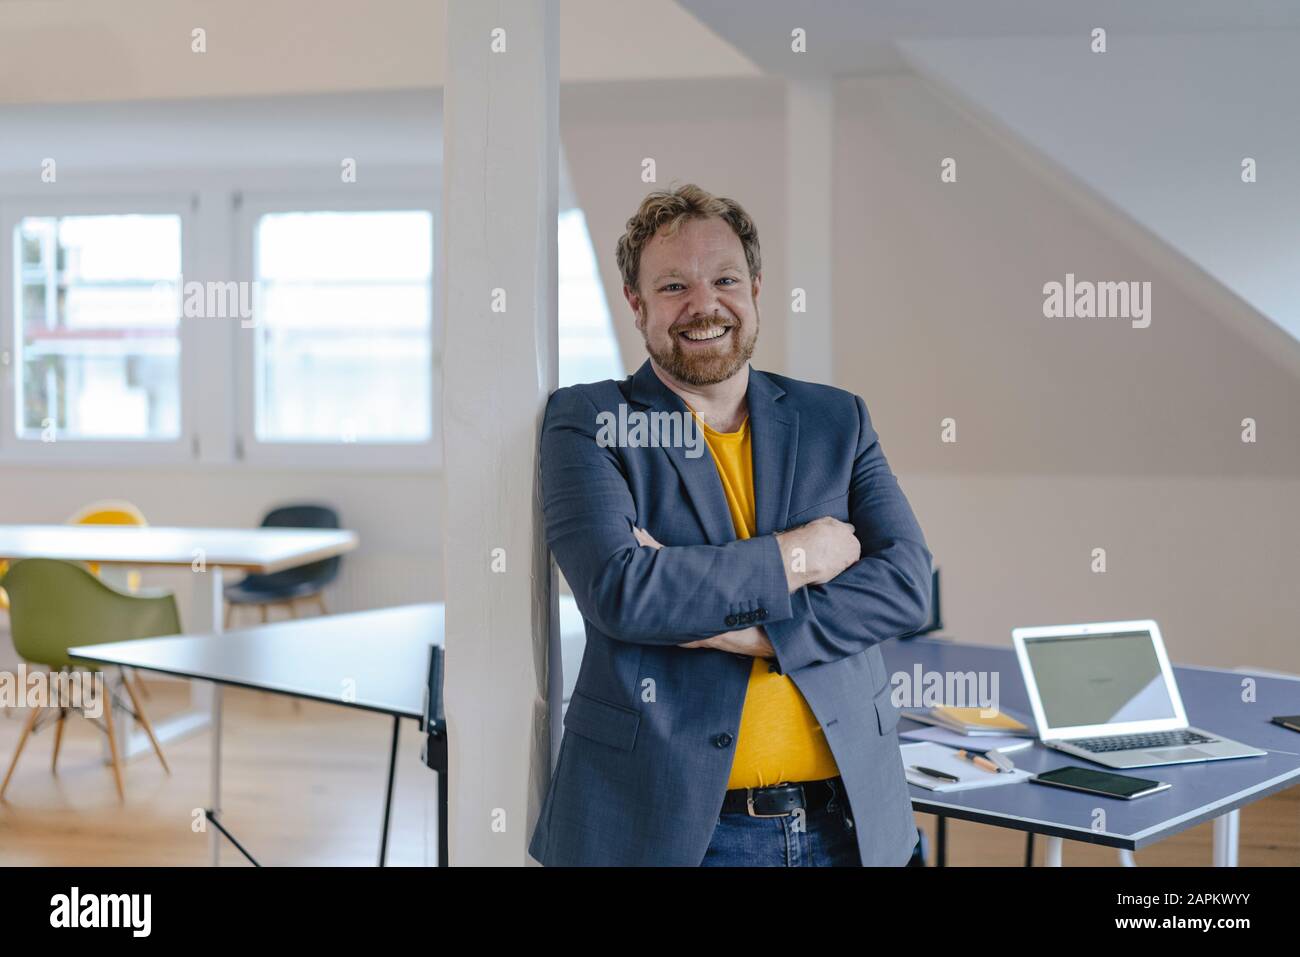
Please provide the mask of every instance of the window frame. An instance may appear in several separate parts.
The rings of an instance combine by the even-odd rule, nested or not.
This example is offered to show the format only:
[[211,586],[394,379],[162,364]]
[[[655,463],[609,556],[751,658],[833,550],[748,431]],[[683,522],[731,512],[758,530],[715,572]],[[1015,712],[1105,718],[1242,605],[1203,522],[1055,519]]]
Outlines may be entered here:
[[251,283],[255,280],[255,247],[257,222],[265,214],[299,212],[372,212],[418,210],[430,212],[432,236],[430,343],[430,437],[422,442],[358,442],[263,441],[256,438],[256,362],[254,337],[237,322],[232,322],[234,373],[233,382],[235,411],[234,430],[236,460],[260,467],[307,469],[439,469],[442,464],[441,393],[443,340],[441,270],[439,265],[441,198],[439,190],[401,189],[371,190],[353,186],[344,191],[237,191],[234,196],[235,279]]
[[197,196],[191,191],[123,192],[111,194],[44,197],[34,194],[10,196],[0,201],[0,461],[18,464],[103,464],[107,459],[133,465],[177,465],[195,461],[198,445],[194,429],[197,391],[188,385],[197,350],[194,325],[183,320],[178,321],[179,359],[179,435],[175,438],[57,438],[52,442],[20,436],[16,426],[17,388],[22,357],[16,311],[19,281],[14,269],[14,230],[24,218],[113,215],[177,215],[181,222],[181,275],[194,274],[197,258],[195,223]]

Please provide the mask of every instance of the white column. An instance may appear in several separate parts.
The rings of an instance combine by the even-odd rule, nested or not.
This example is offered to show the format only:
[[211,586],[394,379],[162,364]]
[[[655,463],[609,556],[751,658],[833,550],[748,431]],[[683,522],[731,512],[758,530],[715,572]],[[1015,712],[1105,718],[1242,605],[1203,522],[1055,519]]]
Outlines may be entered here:
[[[788,289],[771,290],[784,298],[786,321],[786,373],[796,378],[826,383],[833,381],[832,294],[832,166],[834,126],[833,77],[788,78],[786,101],[787,204],[786,245]],[[793,312],[792,290],[804,289],[807,311]],[[845,317],[845,321],[865,321],[866,317]]]
[[549,641],[558,641],[552,567],[545,545],[536,484],[537,438],[546,400],[556,383],[558,68],[558,12],[556,0],[502,0],[492,3],[455,2],[447,5],[447,66],[444,93],[443,278],[445,327],[443,417],[445,464],[446,707],[449,743],[449,860],[453,867],[527,864],[526,850],[551,771],[551,725],[559,711],[559,698],[548,694]]

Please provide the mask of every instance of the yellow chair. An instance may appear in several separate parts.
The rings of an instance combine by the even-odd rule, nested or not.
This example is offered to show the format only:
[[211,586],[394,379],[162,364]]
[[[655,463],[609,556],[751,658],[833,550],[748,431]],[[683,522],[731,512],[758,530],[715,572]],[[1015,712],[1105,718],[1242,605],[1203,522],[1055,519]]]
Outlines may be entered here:
[[[128,501],[106,500],[88,505],[80,509],[67,519],[65,524],[82,525],[118,525],[147,526],[147,521],[138,507]],[[125,581],[114,584],[123,585],[132,593],[139,592],[141,577],[138,571],[132,570],[127,573]],[[8,594],[0,587],[0,609],[8,611],[9,605]],[[6,575],[9,565],[7,560],[0,560],[0,580]],[[99,563],[86,563],[93,574],[100,575]]]
[[[145,527],[148,523],[140,509],[130,502],[117,500],[105,500],[84,506],[66,520],[66,524],[81,525],[116,525]],[[138,592],[141,584],[141,574],[135,570],[129,570],[121,582],[112,582],[132,593]],[[98,563],[90,562],[86,564],[92,573],[103,578]]]

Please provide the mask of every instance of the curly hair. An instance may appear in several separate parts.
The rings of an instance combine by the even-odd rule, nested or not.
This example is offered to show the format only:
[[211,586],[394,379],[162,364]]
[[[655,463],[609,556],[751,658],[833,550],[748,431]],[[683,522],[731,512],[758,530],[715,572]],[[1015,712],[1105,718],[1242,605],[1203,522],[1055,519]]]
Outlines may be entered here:
[[636,213],[627,220],[625,233],[619,238],[616,249],[617,262],[624,284],[631,289],[638,289],[641,253],[648,242],[662,230],[667,237],[673,235],[684,220],[719,217],[729,224],[742,243],[751,279],[758,276],[761,270],[761,258],[757,228],[748,213],[735,200],[715,196],[693,183],[676,188],[649,193],[642,201]]

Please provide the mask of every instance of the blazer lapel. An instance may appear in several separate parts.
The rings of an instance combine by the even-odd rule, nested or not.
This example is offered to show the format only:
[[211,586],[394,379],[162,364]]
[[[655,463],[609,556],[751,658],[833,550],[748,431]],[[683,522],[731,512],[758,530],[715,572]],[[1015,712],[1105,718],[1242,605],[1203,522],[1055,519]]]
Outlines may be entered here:
[[780,400],[786,393],[765,374],[751,368],[747,396],[753,445],[753,462],[755,486],[757,535],[764,535],[783,531],[789,515],[789,507],[794,478],[799,429],[799,417],[796,411],[784,409]]
[[[799,413],[783,408],[779,401],[786,393],[763,373],[750,367],[747,402],[752,437],[757,535],[764,535],[784,530],[793,486],[799,429]],[[712,455],[706,448],[701,456],[690,458],[683,447],[668,447],[665,451],[681,477],[692,506],[711,544],[724,544],[736,538],[725,496]],[[652,410],[680,413],[687,422],[692,415],[682,400],[662,383],[647,360],[632,377],[629,398]]]
[[[710,544],[721,545],[733,541],[736,537],[722,485],[711,453],[705,444],[700,455],[693,458],[687,455],[688,448],[671,446],[663,449],[681,477],[691,504]],[[682,422],[694,424],[691,412],[680,398],[663,384],[647,359],[632,377],[629,398],[653,411],[673,412],[683,416]],[[704,436],[700,433],[701,444]]]

